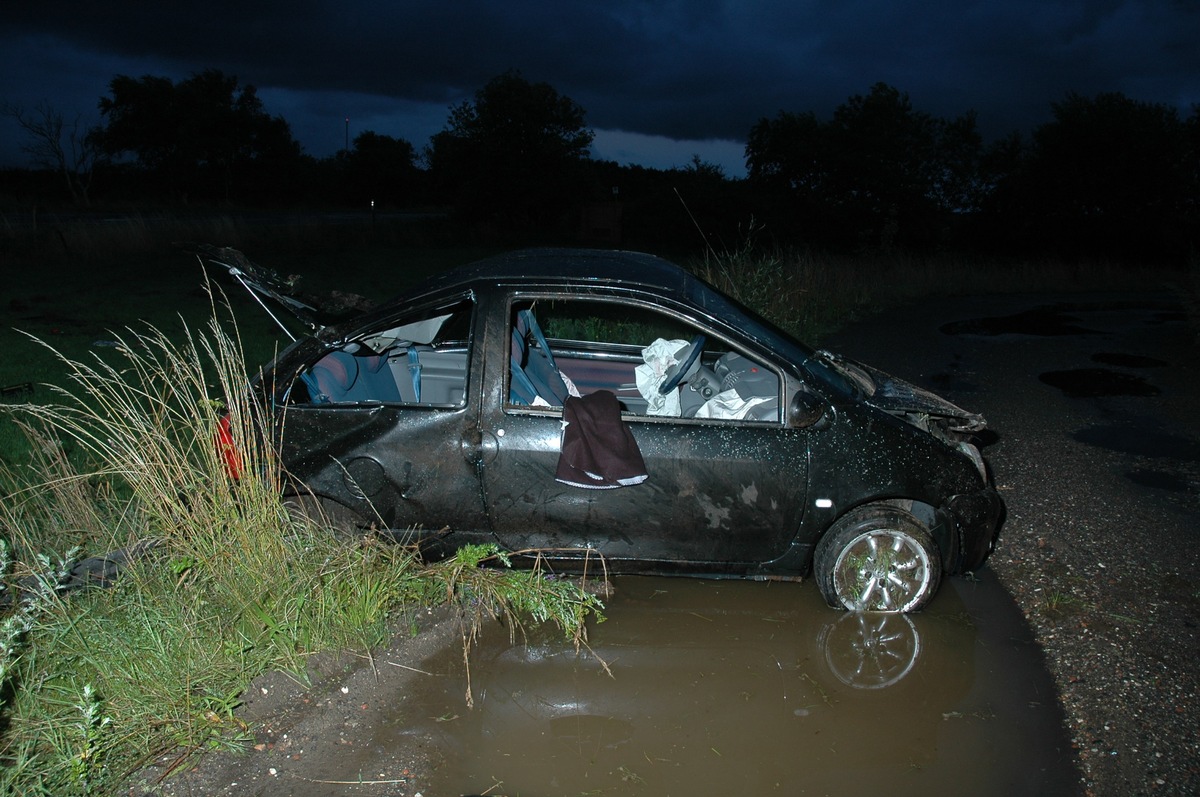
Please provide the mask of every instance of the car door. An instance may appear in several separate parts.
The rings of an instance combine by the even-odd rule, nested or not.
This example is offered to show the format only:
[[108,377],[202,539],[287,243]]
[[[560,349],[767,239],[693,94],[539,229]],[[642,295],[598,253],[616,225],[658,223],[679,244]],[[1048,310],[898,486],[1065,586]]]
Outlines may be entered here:
[[479,368],[473,366],[475,303],[472,296],[458,296],[406,311],[356,335],[321,356],[298,377],[283,419],[285,427],[283,458],[290,474],[315,494],[352,510],[364,521],[403,534],[410,530],[488,531],[474,449],[464,450],[465,443],[478,433]]
[[[650,415],[646,398],[636,388],[636,366],[645,362],[642,350],[657,340],[688,340],[704,334],[707,348],[700,361],[711,363],[717,351],[746,352],[726,329],[700,323],[644,301],[620,297],[564,302],[549,296],[512,296],[488,321],[505,331],[516,326],[523,309],[542,319],[555,365],[582,395],[607,388],[614,391],[627,411],[621,415],[640,451],[648,478],[639,484],[611,489],[585,489],[556,481],[564,429],[562,407],[524,405],[511,390],[495,390],[483,398],[480,429],[493,445],[482,465],[487,511],[495,533],[511,549],[539,548],[579,554],[595,550],[619,569],[621,561],[659,562],[665,570],[684,565],[713,572],[730,571],[782,556],[799,527],[805,496],[808,448],[805,430],[785,428],[778,406],[782,376],[760,353],[752,355],[756,364],[766,371],[777,410],[766,420]],[[497,346],[488,362],[509,362],[504,372],[515,372],[509,359],[520,356],[519,346]]]

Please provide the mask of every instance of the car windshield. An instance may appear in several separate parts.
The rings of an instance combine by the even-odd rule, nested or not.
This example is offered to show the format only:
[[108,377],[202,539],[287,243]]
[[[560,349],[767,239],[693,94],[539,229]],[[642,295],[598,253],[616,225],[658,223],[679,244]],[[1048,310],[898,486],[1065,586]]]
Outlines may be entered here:
[[817,352],[801,342],[752,309],[708,284],[697,280],[698,290],[693,298],[710,312],[733,323],[746,335],[761,341],[790,361],[799,364],[806,374],[840,394],[848,396],[869,395],[874,391],[874,385],[867,373],[851,366],[828,352]]

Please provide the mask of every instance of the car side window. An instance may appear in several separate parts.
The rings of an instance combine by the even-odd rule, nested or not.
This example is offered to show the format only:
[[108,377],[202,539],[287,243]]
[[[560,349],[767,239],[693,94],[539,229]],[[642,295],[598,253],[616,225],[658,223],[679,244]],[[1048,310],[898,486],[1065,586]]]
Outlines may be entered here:
[[567,395],[586,395],[599,389],[614,392],[624,412],[633,416],[694,418],[707,420],[778,422],[780,418],[780,379],[776,372],[711,333],[667,312],[646,306],[609,301],[545,299],[513,303],[510,310],[509,406],[561,407]]
[[358,405],[375,403],[457,408],[465,406],[470,345],[470,334],[474,303],[471,299],[462,299],[452,304],[432,306],[389,320],[385,326],[359,336],[337,349],[326,353],[302,373],[293,389],[293,403],[321,405]]

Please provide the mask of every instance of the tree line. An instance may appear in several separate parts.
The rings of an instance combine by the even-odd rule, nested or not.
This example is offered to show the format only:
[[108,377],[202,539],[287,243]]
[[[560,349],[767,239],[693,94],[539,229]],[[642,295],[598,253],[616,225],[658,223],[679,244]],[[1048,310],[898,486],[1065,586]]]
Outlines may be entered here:
[[250,206],[444,207],[475,227],[515,238],[570,238],[587,208],[619,207],[624,238],[670,242],[701,232],[713,243],[730,243],[752,226],[780,243],[824,248],[925,251],[939,249],[1168,261],[1190,257],[1200,223],[1200,105],[1183,119],[1175,108],[1111,93],[1088,97],[1071,93],[1051,107],[1051,118],[1027,135],[1016,133],[985,143],[972,111],[947,120],[914,108],[907,94],[883,82],[847,99],[825,120],[810,111],[781,111],[752,125],[745,145],[747,178],[730,180],[720,168],[696,157],[684,168],[656,170],[593,159],[585,109],[546,83],[530,82],[515,70],[496,76],[463,103],[450,109],[446,124],[421,150],[404,139],[366,130],[331,158],[317,159],[304,154],[285,119],[268,113],[254,88],[213,69],[184,80],[117,75],[99,104],[102,125],[83,131],[47,104],[30,111],[5,106],[26,133],[26,149],[43,171],[6,177],[33,187],[50,174],[81,205],[98,198]]

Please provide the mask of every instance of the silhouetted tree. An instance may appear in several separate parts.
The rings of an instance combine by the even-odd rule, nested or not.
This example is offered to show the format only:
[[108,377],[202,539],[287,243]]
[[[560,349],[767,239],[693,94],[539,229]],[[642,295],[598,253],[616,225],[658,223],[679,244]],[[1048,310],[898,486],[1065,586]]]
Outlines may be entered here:
[[964,216],[959,241],[964,247],[999,253],[1011,254],[1028,251],[1030,236],[1026,197],[1025,177],[1028,144],[1021,134],[1014,132],[992,142],[984,147],[979,159],[974,200],[971,205],[972,212]]
[[760,119],[751,129],[745,151],[748,179],[763,204],[759,216],[773,234],[784,237],[793,237],[808,240],[821,235],[828,222],[827,207],[822,203],[828,176],[829,163],[825,141],[826,129],[812,112],[794,113],[781,111],[774,119]]
[[118,75],[110,83],[111,97],[101,98],[99,107],[107,122],[100,138],[106,151],[114,156],[133,155],[139,165],[185,198],[194,192],[230,200],[236,185],[269,192],[271,182],[285,177],[287,167],[296,165],[302,153],[285,120],[267,115],[253,85],[239,88],[237,78],[209,69],[177,84],[164,77],[145,76],[139,79]]
[[759,186],[787,192],[819,193],[823,185],[826,163],[823,126],[812,112],[798,114],[781,111],[774,120],[762,119],[752,127],[745,152],[748,174]]
[[831,241],[887,248],[895,244],[926,245],[938,241],[951,215],[972,209],[980,201],[977,171],[982,145],[972,113],[947,121],[913,109],[907,94],[880,82],[865,95],[855,95],[836,109],[830,122],[822,123],[812,114],[781,113],[773,120],[762,119],[752,128],[746,151],[750,182],[788,206],[803,234]]
[[678,222],[659,221],[662,225],[681,226],[685,234],[680,243],[710,250],[731,251],[750,244],[753,237],[752,227],[756,228],[760,225],[754,217],[753,209],[745,198],[745,181],[728,179],[721,166],[704,160],[698,155],[693,155],[689,165],[657,173],[665,186],[670,188],[671,196],[665,200],[666,208],[673,210],[679,218]]
[[30,113],[16,106],[4,105],[0,112],[14,119],[26,134],[28,141],[21,147],[37,165],[60,174],[74,203],[87,207],[90,203],[89,191],[101,154],[98,128],[88,128],[82,125],[81,116],[77,115],[68,129],[63,114],[48,103],[42,102]]
[[489,220],[517,230],[548,229],[574,226],[575,209],[579,207],[586,181],[581,165],[587,160],[594,134],[586,128],[584,108],[545,83],[531,83],[514,70],[493,78],[468,101],[452,109],[445,129],[433,136],[425,154],[431,174],[440,188],[470,220]]
[[950,120],[937,120],[937,139],[932,186],[932,196],[939,209],[955,213],[977,212],[986,198],[986,178],[982,171],[985,150],[982,137],[978,130],[976,113],[972,111]]
[[1135,101],[1120,93],[1104,93],[1090,99],[1073,93],[1053,106],[1053,120],[1033,130],[1032,145],[1020,186],[1030,225],[1041,243],[1057,245],[1062,251],[1134,257],[1141,255],[1156,256],[1181,246],[1178,236],[1187,203],[1194,202],[1195,185],[1186,174],[1187,127],[1174,108],[1161,104]]
[[414,203],[419,186],[420,172],[416,165],[416,152],[412,144],[406,140],[378,134],[373,131],[364,131],[353,140],[353,148],[346,156],[346,170],[351,202],[357,205],[372,201],[382,204],[399,205],[410,205]]
[[1184,160],[1185,183],[1187,187],[1187,196],[1184,206],[1184,213],[1189,231],[1189,247],[1192,252],[1200,251],[1200,104],[1193,104],[1191,113],[1186,122],[1186,140]]
[[935,202],[937,166],[937,130],[935,121],[927,114],[914,111],[907,95],[885,84],[876,84],[867,95],[855,95],[835,110],[827,138],[830,159],[829,178],[824,195],[863,231],[867,242],[888,248],[895,243],[902,225],[907,233],[913,223],[926,223]]

